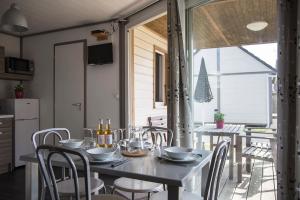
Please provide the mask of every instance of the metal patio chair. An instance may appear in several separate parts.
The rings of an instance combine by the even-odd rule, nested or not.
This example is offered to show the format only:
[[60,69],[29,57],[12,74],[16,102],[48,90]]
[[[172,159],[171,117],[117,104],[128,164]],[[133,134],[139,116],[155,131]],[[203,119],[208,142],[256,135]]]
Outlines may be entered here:
[[[90,174],[90,168],[89,161],[87,157],[84,153],[79,150],[74,150],[48,145],[41,145],[36,148],[36,153],[38,160],[40,169],[46,184],[49,190],[50,196],[52,200],[60,200],[60,196],[59,191],[60,187],[59,183],[56,182],[56,178],[54,173],[54,169],[53,163],[55,160],[55,156],[58,155],[62,157],[66,161],[68,166],[71,170],[73,178],[69,180],[69,190],[73,192],[72,197],[76,200],[82,200],[80,199],[89,200],[124,200],[121,196],[111,195],[106,194],[102,195],[91,195],[92,192],[91,187],[92,184]],[[74,162],[74,157],[76,157],[76,162],[81,161],[82,163],[83,173],[84,177],[79,178],[76,166]]]
[[[159,191],[162,186],[162,184],[134,179],[126,178],[122,177],[114,181],[114,187],[113,191],[118,190],[131,193],[131,199],[133,200],[136,198],[135,195],[137,193],[143,193],[147,194],[149,200],[151,193]],[[144,128],[143,126],[143,136],[147,135],[149,133],[151,134],[152,142],[153,144],[157,144],[160,146],[164,145],[163,144],[163,138],[167,144],[167,146],[171,146],[173,137],[173,133],[172,130],[166,128],[160,127],[149,126],[145,126]],[[165,189],[165,187],[163,184],[163,188]]]
[[[219,192],[219,186],[226,160],[230,144],[230,140],[224,140],[217,144],[217,145],[213,153],[212,159],[210,164],[208,177],[207,180],[204,194],[204,198],[199,195],[185,191],[182,192],[182,200],[202,200],[200,199],[209,200],[217,200]],[[163,191],[152,195],[151,200],[167,200],[168,198],[168,193],[167,191]]]
[[[64,128],[49,128],[51,129],[47,129],[35,132],[32,136],[32,142],[35,150],[39,145],[40,144],[44,145],[47,143],[47,139],[49,139],[49,136],[53,136],[52,139],[56,138],[59,140],[66,139],[70,139],[70,132],[68,129]],[[71,196],[74,194],[74,190],[72,186],[72,173],[70,170],[70,177],[66,177],[65,172],[65,168],[62,168],[61,172],[62,174],[61,178],[58,178],[56,181],[59,187],[58,191],[60,195],[67,196]],[[93,178],[91,178],[91,192],[96,192],[102,189],[104,189],[105,191],[104,183],[101,179]],[[42,182],[41,195],[41,200],[45,199],[46,185],[44,179]],[[79,178],[79,182],[82,183],[84,182],[84,178]],[[52,141],[53,144],[56,141]]]

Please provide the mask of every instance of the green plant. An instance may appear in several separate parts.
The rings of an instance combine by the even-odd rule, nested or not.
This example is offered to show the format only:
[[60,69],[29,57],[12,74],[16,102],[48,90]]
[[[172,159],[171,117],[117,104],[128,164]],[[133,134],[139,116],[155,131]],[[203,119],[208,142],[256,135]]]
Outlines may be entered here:
[[216,122],[219,121],[223,121],[224,120],[224,116],[226,115],[222,114],[224,113],[218,112],[214,114],[214,119]]
[[24,87],[22,83],[18,84],[15,86],[15,91],[23,91],[24,89]]

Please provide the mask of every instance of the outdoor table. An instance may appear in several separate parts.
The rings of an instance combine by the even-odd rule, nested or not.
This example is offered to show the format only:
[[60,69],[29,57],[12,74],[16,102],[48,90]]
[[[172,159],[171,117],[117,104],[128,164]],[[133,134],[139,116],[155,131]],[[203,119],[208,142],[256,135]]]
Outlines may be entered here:
[[217,129],[215,124],[204,124],[206,125],[195,128],[194,132],[195,132],[197,137],[202,139],[202,136],[205,135],[210,136],[210,150],[214,149],[213,148],[213,136],[216,136],[221,137],[219,136],[229,137],[231,140],[229,158],[229,179],[232,180],[233,178],[234,162],[233,151],[234,146],[238,147],[242,145],[240,140],[236,142],[239,142],[235,144],[236,138],[236,136],[244,132],[245,126],[246,125],[236,124],[224,124],[224,125],[223,129]]
[[[210,161],[212,156],[212,151],[196,150],[202,156],[192,163],[186,163],[182,164],[169,162],[155,157],[152,155],[136,158],[129,158],[129,161],[116,167],[111,167],[111,164],[90,165],[91,172],[118,177],[125,177],[165,184],[168,186],[168,200],[180,200],[180,192],[179,188],[189,184],[190,180],[201,171],[201,193],[204,194],[205,186],[208,174]],[[39,191],[38,190],[39,181],[38,170],[38,162],[35,154],[28,154],[20,157],[21,160],[26,162],[25,178],[26,200],[38,200]],[[54,160],[53,165],[60,167],[67,167],[67,163],[62,160]],[[81,167],[79,163],[77,164],[78,170]]]

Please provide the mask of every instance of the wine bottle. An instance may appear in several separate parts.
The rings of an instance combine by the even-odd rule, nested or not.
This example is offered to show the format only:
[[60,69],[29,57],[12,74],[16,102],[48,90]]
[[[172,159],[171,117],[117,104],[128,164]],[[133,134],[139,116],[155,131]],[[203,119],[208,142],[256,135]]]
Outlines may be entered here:
[[110,119],[107,119],[105,134],[105,143],[107,148],[111,148],[113,146],[112,143],[113,142],[112,139],[113,141],[111,129],[111,124]]
[[103,120],[101,119],[100,118],[98,123],[97,138],[97,146],[100,147],[105,147],[105,134],[103,130]]

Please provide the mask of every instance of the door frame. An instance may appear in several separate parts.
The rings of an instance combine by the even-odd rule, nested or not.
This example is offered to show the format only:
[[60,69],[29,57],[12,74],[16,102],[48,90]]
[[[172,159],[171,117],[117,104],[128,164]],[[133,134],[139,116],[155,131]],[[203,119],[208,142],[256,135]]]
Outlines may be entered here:
[[87,116],[86,118],[86,114],[87,90],[87,50],[87,40],[85,39],[81,40],[77,40],[64,42],[56,43],[53,46],[53,127],[55,127],[55,66],[55,49],[56,47],[66,45],[78,43],[82,43],[83,45],[83,56],[84,74],[84,100],[83,104],[84,112],[84,116],[83,125],[85,129],[87,122],[86,123]]
[[133,32],[134,28],[150,21],[157,17],[167,14],[167,0],[162,0],[153,4],[139,12],[128,17],[124,29],[124,35],[119,37],[125,37],[120,39],[124,39],[124,48],[121,52],[124,56],[124,64],[122,64],[122,69],[124,69],[124,73],[120,73],[120,76],[124,77],[124,96],[125,94],[124,101],[124,107],[125,115],[120,117],[126,118],[124,120],[126,128],[133,123],[135,117],[132,111],[133,107],[132,103],[132,99],[133,89],[131,84],[132,74],[133,73],[132,68],[133,56],[130,56],[131,50],[134,47],[132,46]]

